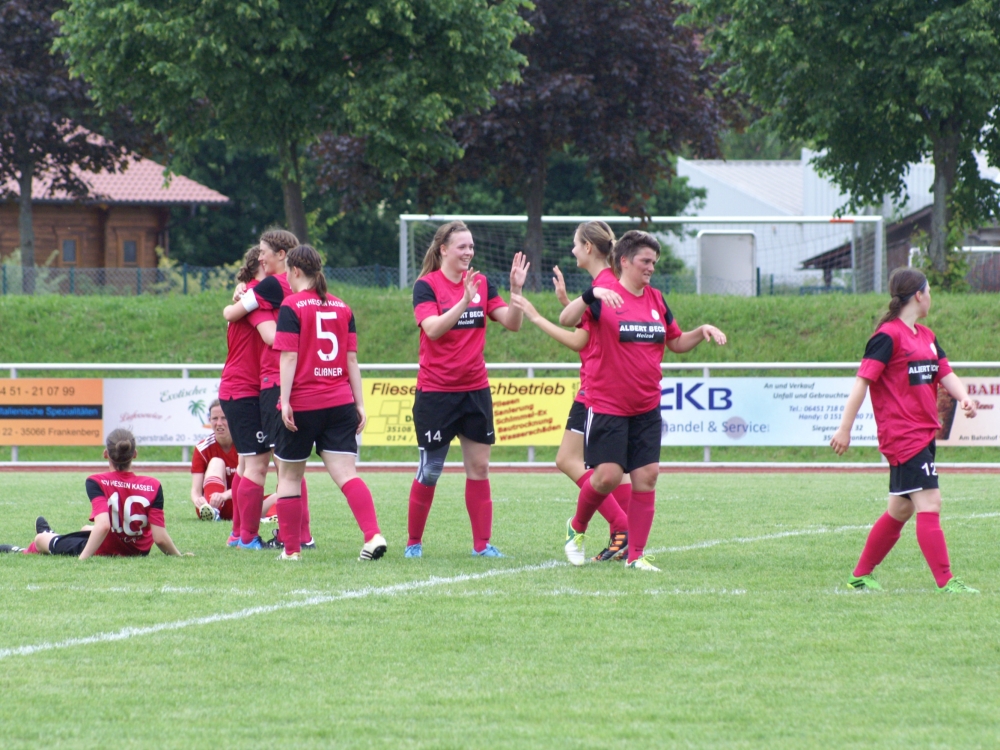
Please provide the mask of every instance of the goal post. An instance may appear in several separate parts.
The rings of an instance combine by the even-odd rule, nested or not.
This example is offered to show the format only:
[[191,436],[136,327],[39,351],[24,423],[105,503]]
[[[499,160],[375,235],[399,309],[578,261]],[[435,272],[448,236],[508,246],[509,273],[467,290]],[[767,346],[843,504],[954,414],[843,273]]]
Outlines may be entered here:
[[[753,234],[754,294],[802,294],[832,292],[881,292],[885,284],[884,221],[882,216],[653,216],[646,220],[620,216],[543,216],[542,278],[547,289],[551,267],[558,264],[566,278],[568,290],[579,291],[589,285],[589,277],[577,268],[571,252],[576,225],[590,220],[605,220],[619,236],[629,229],[640,228],[657,236],[664,251],[653,283],[664,292],[698,293],[699,235]],[[506,287],[513,254],[524,249],[528,217],[524,215],[448,215],[402,214],[399,219],[399,275],[401,289],[413,285],[425,252],[436,229],[443,223],[461,219],[470,227],[476,247],[475,266],[499,286]],[[720,292],[719,286],[708,284],[705,288]]]

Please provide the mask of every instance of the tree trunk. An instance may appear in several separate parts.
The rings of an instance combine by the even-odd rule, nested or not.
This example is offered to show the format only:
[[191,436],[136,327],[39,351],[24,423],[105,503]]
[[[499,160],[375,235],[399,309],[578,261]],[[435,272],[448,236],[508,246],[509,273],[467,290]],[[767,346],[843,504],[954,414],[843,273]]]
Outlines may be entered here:
[[35,277],[35,241],[33,225],[32,196],[33,171],[35,166],[31,163],[20,165],[19,186],[19,238],[22,268],[22,286],[24,294],[33,294]]
[[307,244],[309,240],[303,198],[301,176],[298,160],[297,145],[294,141],[283,146],[281,155],[282,165],[282,187],[287,228],[297,237],[300,243]]
[[955,130],[949,128],[944,135],[934,140],[933,156],[935,171],[931,225],[928,252],[932,265],[938,272],[946,271],[947,239],[951,217],[950,198],[956,182],[959,137]]
[[528,220],[524,249],[527,259],[530,264],[526,286],[530,291],[540,291],[541,287],[542,257],[544,246],[543,228],[541,218],[543,214],[547,164],[544,154],[536,162],[536,170],[528,176],[524,195]]

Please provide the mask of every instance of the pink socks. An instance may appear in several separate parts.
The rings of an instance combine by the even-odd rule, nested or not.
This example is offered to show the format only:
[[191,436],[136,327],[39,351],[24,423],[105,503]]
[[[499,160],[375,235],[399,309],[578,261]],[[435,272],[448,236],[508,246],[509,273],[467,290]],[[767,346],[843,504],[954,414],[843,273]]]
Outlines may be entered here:
[[643,556],[644,550],[649,536],[655,513],[655,491],[643,492],[632,491],[628,514],[628,563],[633,562]]
[[408,520],[408,546],[421,543],[422,537],[434,497],[435,487],[425,485],[414,479],[412,483],[409,497]]
[[490,483],[488,479],[482,480],[467,479],[465,492],[466,504],[472,528],[473,538],[473,547],[476,552],[482,552],[488,544],[491,537],[493,509],[492,505]]
[[946,542],[940,523],[939,513],[923,512],[917,513],[916,534],[918,544],[934,577],[938,587],[943,587],[951,580],[952,576]]
[[864,548],[853,574],[858,577],[871,574],[875,567],[882,562],[898,540],[905,523],[897,520],[886,511],[874,525],[869,534]]
[[363,533],[365,543],[369,542],[373,536],[380,532],[372,496],[370,490],[360,477],[356,477],[343,485],[342,490],[359,526]]

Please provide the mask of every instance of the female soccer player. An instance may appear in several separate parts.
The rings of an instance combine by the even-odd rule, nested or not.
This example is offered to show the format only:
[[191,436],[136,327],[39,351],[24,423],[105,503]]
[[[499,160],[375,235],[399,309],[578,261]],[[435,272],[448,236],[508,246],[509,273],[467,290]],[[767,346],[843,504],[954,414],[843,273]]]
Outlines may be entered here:
[[[271,229],[264,232],[260,239],[260,262],[266,276],[254,289],[241,296],[239,302],[226,308],[224,314],[231,323],[245,317],[261,337],[259,379],[259,408],[261,427],[267,449],[265,453],[245,457],[245,470],[237,496],[241,514],[239,548],[256,550],[280,546],[278,538],[265,544],[259,537],[260,518],[264,504],[264,483],[280,420],[279,400],[279,356],[272,346],[280,307],[283,299],[291,293],[286,274],[286,257],[288,252],[299,244],[295,235],[283,229]],[[309,527],[308,494],[303,480],[302,547],[315,548]]]
[[[475,252],[472,234],[462,221],[452,221],[439,227],[426,253],[420,275],[413,288],[414,316],[420,329],[419,368],[413,415],[419,451],[419,468],[410,490],[406,557],[421,557],[423,532],[451,440],[460,438],[467,478],[465,496],[472,528],[474,556],[503,557],[499,550],[489,542],[492,534],[492,504],[488,474],[491,445],[495,442],[492,403],[484,357],[487,316],[513,332],[521,329],[522,311],[509,308],[486,277],[476,273],[470,265]],[[520,294],[529,265],[521,253],[516,253],[510,274],[511,293]]]
[[941,499],[935,462],[935,436],[938,429],[937,387],[938,383],[953,397],[970,419],[976,415],[976,406],[950,365],[932,330],[915,322],[927,316],[931,303],[930,288],[923,273],[910,267],[895,270],[889,280],[890,304],[869,341],[854,385],[845,406],[841,424],[831,440],[831,447],[840,456],[849,448],[853,423],[869,389],[877,427],[879,448],[890,464],[888,509],[874,525],[848,585],[856,589],[882,590],[872,573],[894,546],[907,522],[916,511],[916,537],[940,591],[958,594],[980,593],[952,576],[946,543],[940,524]]
[[623,473],[631,474],[632,494],[628,509],[628,567],[639,570],[659,571],[644,554],[655,511],[655,486],[658,475],[661,430],[660,399],[661,363],[665,346],[675,353],[685,353],[707,339],[725,345],[726,335],[710,324],[682,333],[660,292],[649,285],[660,250],[658,241],[646,232],[631,230],[617,241],[612,258],[619,281],[606,288],[593,287],[568,305],[559,321],[574,326],[581,318],[595,344],[594,365],[587,383],[587,417],[585,431],[585,461],[595,470],[580,491],[576,515],[567,522],[565,551],[570,563],[581,566],[585,562],[584,535],[594,513],[621,481]]
[[209,422],[212,426],[213,433],[197,444],[193,453],[191,470],[192,476],[191,498],[198,516],[203,520],[231,520],[233,507],[231,485],[239,464],[239,459],[220,400],[216,399],[209,407]]
[[181,555],[165,528],[162,487],[157,479],[132,473],[131,464],[136,455],[135,438],[127,429],[116,429],[107,436],[104,456],[109,462],[110,471],[88,477],[85,484],[91,504],[91,528],[63,535],[55,534],[41,516],[36,520],[36,538],[26,551],[46,554],[76,556],[82,560],[94,556],[146,556],[154,544],[165,554],[175,556]]
[[320,256],[312,247],[302,244],[287,254],[288,278],[292,293],[282,303],[273,345],[280,354],[281,423],[277,429],[275,455],[278,460],[278,524],[283,548],[279,560],[300,560],[302,499],[301,492],[306,462],[315,446],[329,473],[344,495],[365,537],[359,560],[377,560],[385,554],[387,544],[380,532],[371,492],[356,471],[357,437],[366,423],[360,370],[357,361],[357,340],[354,315],[346,304],[328,293]]
[[[578,487],[582,487],[593,472],[586,467],[584,460],[584,434],[586,418],[586,388],[595,349],[588,331],[582,328],[568,331],[553,324],[540,315],[527,299],[519,295],[512,295],[511,306],[522,311],[527,318],[560,343],[579,353],[581,360],[580,387],[570,411],[564,435],[556,457],[556,464]],[[609,265],[615,238],[611,229],[604,221],[590,221],[579,225],[574,236],[573,254],[579,267],[587,271],[593,279],[593,285],[605,287],[617,281]],[[631,484],[623,481],[597,510],[609,522],[609,541],[607,547],[594,557],[593,561],[605,561],[622,558],[627,547],[627,519],[626,512],[631,494]],[[564,307],[569,304],[562,272],[555,266],[553,282],[557,296]]]

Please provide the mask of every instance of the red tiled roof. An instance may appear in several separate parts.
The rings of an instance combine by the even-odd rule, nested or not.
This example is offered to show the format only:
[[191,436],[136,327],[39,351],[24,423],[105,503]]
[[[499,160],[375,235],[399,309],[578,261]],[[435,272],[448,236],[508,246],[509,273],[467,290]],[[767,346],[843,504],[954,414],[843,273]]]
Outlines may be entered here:
[[[125,171],[117,173],[102,172],[98,173],[78,171],[90,188],[90,193],[83,201],[94,203],[171,205],[182,204],[221,204],[229,201],[226,196],[191,179],[178,175],[172,175],[166,185],[162,166],[148,159],[142,158],[137,161],[130,161]],[[61,189],[50,193],[50,180],[43,177],[33,180],[32,201],[55,203],[74,202],[78,200]],[[17,182],[7,182],[2,192],[15,196],[19,194]]]

